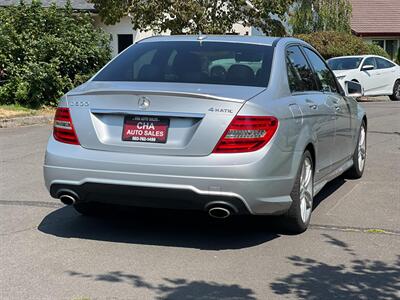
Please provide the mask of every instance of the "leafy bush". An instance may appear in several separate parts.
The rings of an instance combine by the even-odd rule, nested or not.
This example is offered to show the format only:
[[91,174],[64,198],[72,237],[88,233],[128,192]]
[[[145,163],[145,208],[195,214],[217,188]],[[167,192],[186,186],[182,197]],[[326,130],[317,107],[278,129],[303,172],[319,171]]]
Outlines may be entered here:
[[365,54],[370,54],[382,56],[390,59],[390,57],[386,51],[381,47],[378,45],[367,43],[368,49],[368,53]]
[[109,35],[94,27],[92,19],[89,14],[73,12],[69,4],[63,9],[59,9],[54,5],[49,8],[42,8],[40,1],[33,1],[32,5],[21,4],[13,7],[0,8],[0,104],[11,104],[16,103],[27,106],[36,107],[43,105],[55,105],[58,98],[71,88],[82,83],[93,74],[110,59]]
[[355,36],[351,34],[328,31],[329,32],[318,32],[310,34],[305,34],[297,35],[296,37],[303,40],[307,42],[319,51],[322,56],[326,59],[339,56],[356,55],[371,54],[380,55],[389,58],[389,56],[382,48],[377,45],[370,44],[366,42],[361,38]]

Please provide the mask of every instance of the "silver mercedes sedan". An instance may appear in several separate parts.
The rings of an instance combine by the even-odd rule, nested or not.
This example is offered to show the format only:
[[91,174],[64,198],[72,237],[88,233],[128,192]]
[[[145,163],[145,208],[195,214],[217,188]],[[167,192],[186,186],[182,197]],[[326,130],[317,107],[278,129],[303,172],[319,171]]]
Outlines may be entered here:
[[313,198],[327,182],[344,173],[351,178],[361,178],[365,166],[367,119],[364,111],[354,99],[362,94],[360,85],[354,82],[347,82],[344,91],[324,60],[315,49],[301,40],[289,38],[227,36],[165,36],[148,38],[133,45],[115,58],[86,83],[67,93],[60,101],[55,117],[53,134],[48,143],[44,165],[45,182],[50,194],[83,214],[94,214],[101,203],[174,209],[201,210],[216,218],[225,218],[231,215],[249,214],[256,215],[281,215],[283,224],[292,232],[303,232],[308,227],[313,207]]

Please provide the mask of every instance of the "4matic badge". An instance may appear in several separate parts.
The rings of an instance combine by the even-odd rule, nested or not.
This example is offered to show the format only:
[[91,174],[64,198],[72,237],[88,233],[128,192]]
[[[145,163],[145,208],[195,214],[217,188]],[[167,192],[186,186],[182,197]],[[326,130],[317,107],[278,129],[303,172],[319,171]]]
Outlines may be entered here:
[[212,107],[207,110],[211,112],[224,113],[231,113],[232,115],[233,111],[231,109],[223,108],[216,108]]

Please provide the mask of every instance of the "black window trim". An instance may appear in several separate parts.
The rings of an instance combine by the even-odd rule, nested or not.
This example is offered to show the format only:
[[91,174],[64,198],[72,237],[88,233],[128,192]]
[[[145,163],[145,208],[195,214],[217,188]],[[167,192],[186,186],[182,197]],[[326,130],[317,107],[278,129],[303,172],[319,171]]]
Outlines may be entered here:
[[[287,61],[288,55],[288,48],[292,47],[293,46],[297,46],[305,58],[307,63],[312,71],[315,84],[318,88],[318,82],[315,76],[316,76],[315,72],[307,57],[304,53],[303,49],[301,48],[302,44],[298,43],[287,43],[285,47],[285,56],[286,72],[286,76],[287,80],[289,79],[288,74],[289,70],[288,69],[288,59]],[[290,86],[288,86],[290,91],[291,95],[312,94],[318,94],[323,93],[319,90],[299,91],[291,91]]]
[[[339,83],[335,75],[323,57],[315,50],[311,47],[307,45],[301,45],[301,50],[306,58],[312,69],[314,74],[314,77],[317,83],[317,85],[320,90],[320,92],[327,94],[337,94],[341,96],[345,96],[345,93]],[[336,85],[336,88],[338,92],[332,92],[322,91],[322,86],[320,81],[317,76],[318,76],[308,56],[305,52],[303,48],[306,48],[311,51],[315,53],[322,61],[333,77]]]
[[374,67],[376,67],[372,70],[378,70],[378,68],[376,58],[375,56],[369,56],[365,57],[360,68],[361,71],[362,69],[366,64],[365,63],[367,59],[372,58],[373,58],[373,59],[375,63]]

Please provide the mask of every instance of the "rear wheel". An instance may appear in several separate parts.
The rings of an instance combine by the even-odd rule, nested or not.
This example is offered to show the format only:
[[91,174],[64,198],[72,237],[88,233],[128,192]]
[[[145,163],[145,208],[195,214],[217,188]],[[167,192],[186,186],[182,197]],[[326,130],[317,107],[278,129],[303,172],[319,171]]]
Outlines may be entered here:
[[353,166],[345,173],[346,177],[354,179],[357,179],[362,177],[364,170],[366,158],[366,144],[367,134],[365,122],[363,121],[361,126],[356,148],[353,155]]
[[398,79],[395,83],[393,89],[393,94],[389,96],[391,100],[398,101],[400,101],[400,79]]
[[301,166],[298,172],[292,192],[291,191],[292,204],[285,217],[286,218],[285,223],[287,228],[292,232],[297,233],[301,233],[305,231],[309,225],[313,206],[313,190],[314,172],[312,156],[308,150],[303,153]]

